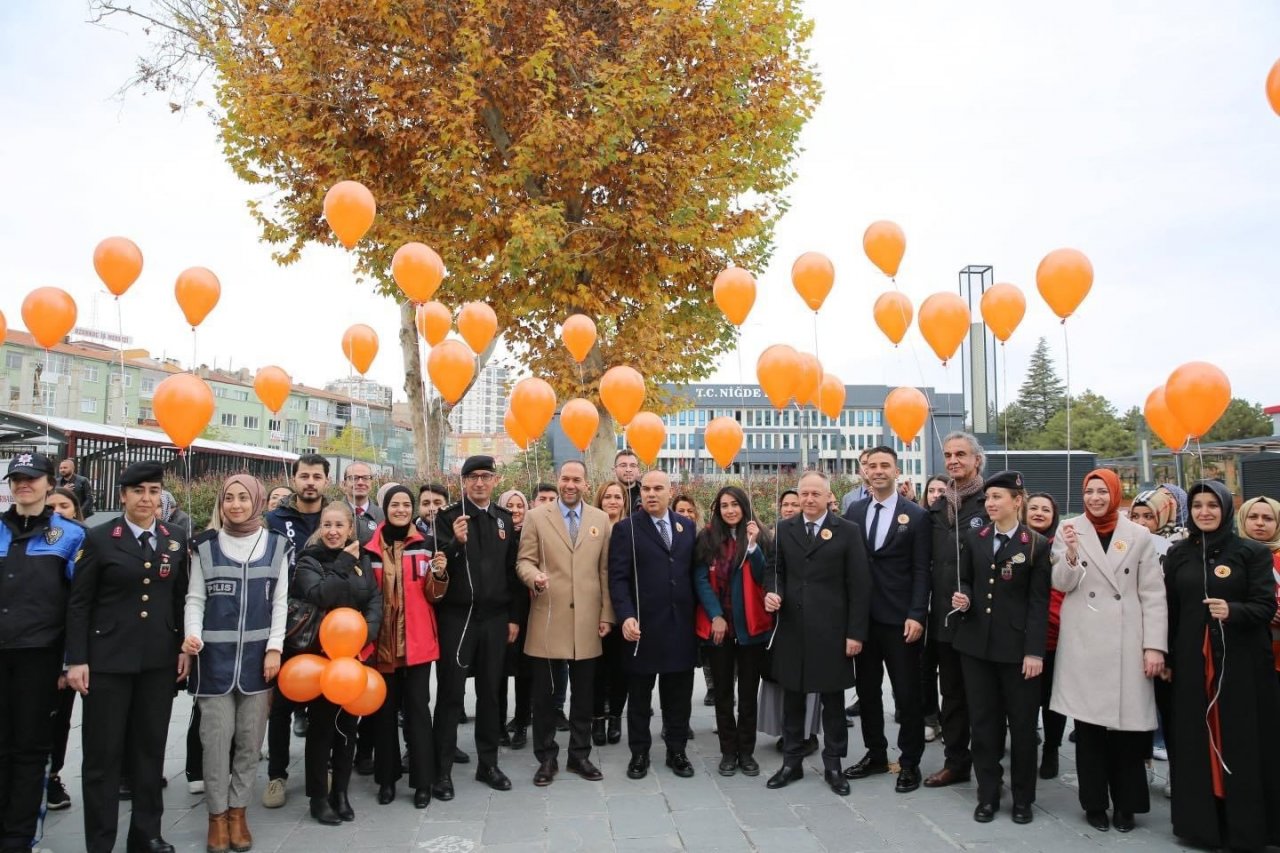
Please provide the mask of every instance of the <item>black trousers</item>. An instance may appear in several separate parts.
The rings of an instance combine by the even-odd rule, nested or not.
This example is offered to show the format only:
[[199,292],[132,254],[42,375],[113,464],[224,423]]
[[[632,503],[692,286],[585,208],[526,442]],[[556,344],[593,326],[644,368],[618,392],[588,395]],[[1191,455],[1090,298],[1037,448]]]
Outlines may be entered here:
[[692,705],[694,670],[656,674],[629,674],[627,718],[628,742],[631,752],[647,754],[652,744],[650,725],[652,717],[652,693],[656,682],[658,690],[665,744],[668,752],[684,752],[687,745]]
[[59,700],[57,685],[62,659],[61,650],[56,648],[0,650],[0,847],[29,847],[36,833],[45,787],[43,773],[53,745],[53,720]]
[[[764,644],[742,645],[727,636],[720,645],[706,646],[714,686],[715,712],[721,754],[725,756],[753,756],[757,737],[757,710],[758,692],[762,671],[766,665],[766,650]],[[735,673],[737,681],[737,719],[734,706]]]
[[500,719],[500,692],[504,684],[504,659],[507,642],[507,615],[501,612],[480,619],[474,614],[464,633],[467,611],[459,608],[440,608],[437,612],[441,651],[434,733],[438,780],[451,776],[459,721],[462,716],[466,677],[473,673],[476,696],[475,723],[475,743],[480,767],[497,765],[500,730],[505,721]]
[[52,746],[50,756],[49,776],[58,776],[65,763],[65,759],[76,692],[68,687],[58,691],[55,707],[55,713],[51,735],[52,739]]
[[534,753],[540,763],[558,757],[559,748],[556,738],[556,717],[555,672],[558,664],[566,664],[567,677],[572,686],[572,699],[569,708],[570,740],[567,754],[571,760],[587,759],[591,750],[590,728],[592,713],[592,690],[596,659],[565,661],[550,661],[546,659],[529,658],[531,673],[531,697]]
[[163,803],[161,783],[167,734],[174,696],[175,670],[166,666],[133,674],[91,672],[88,694],[84,698],[82,728],[83,755],[82,782],[86,849],[92,853],[110,853],[114,846],[118,828],[119,787],[122,769],[127,771],[133,789],[130,838],[144,841],[161,836]]
[[1147,813],[1150,809],[1149,791],[1146,779],[1145,756],[1150,743],[1150,733],[1143,731],[1118,731],[1076,720],[1075,724],[1077,773],[1079,781],[1079,798],[1081,806],[1085,811],[1105,811],[1111,806],[1118,811],[1133,813]]
[[[376,714],[359,718],[357,725],[357,745],[356,754],[357,758],[373,756],[376,740]],[[398,718],[400,708],[396,708]]]
[[[1166,750],[1169,757],[1169,764],[1167,770],[1171,782],[1174,751],[1173,734],[1174,729],[1173,690],[1172,684],[1156,677],[1153,681],[1155,700],[1160,725],[1163,730]],[[1155,732],[1151,733],[1154,742]]]
[[950,642],[938,641],[936,645],[941,701],[939,719],[945,745],[944,754],[944,767],[962,775],[967,775],[970,771],[972,763],[969,746],[970,740],[970,708],[966,696],[966,683],[960,654],[956,652]]
[[1005,754],[1006,726],[1009,735],[1011,791],[1014,803],[1029,805],[1035,801],[1037,759],[1036,726],[1039,706],[1040,686],[1037,680],[1024,678],[1021,663],[995,662],[961,654],[972,722],[972,762],[977,781],[979,803],[999,803],[1003,774],[1002,760]]
[[602,656],[598,658],[595,670],[593,713],[595,717],[610,716],[621,717],[625,708],[629,685],[629,680],[624,669],[624,647],[620,629],[616,628],[602,639]]
[[514,709],[508,718],[509,705],[505,678],[500,694],[500,719],[504,721],[504,726],[508,719],[513,726],[528,726],[531,721],[532,712],[531,706],[532,675],[518,674],[510,677],[514,683],[515,697]]
[[[824,767],[829,770],[840,770],[842,761],[847,755],[848,736],[845,721],[843,691],[819,693],[824,743],[822,753]],[[806,704],[807,693],[785,689],[783,700],[783,742],[784,764],[788,766],[799,766],[804,756]]]
[[939,683],[938,662],[936,643],[929,634],[926,627],[926,636],[920,641],[921,647],[920,681],[922,718],[938,718],[940,713],[939,702]]
[[400,730],[398,719],[400,707],[404,710],[406,742],[409,752],[409,784],[414,790],[428,788],[435,782],[436,763],[430,699],[431,663],[397,668],[394,672],[382,674],[387,687],[387,696],[382,706],[372,715],[363,719],[363,725],[373,733],[375,764],[375,780],[379,785],[392,784],[401,778]]
[[1044,667],[1040,680],[1041,685],[1040,700],[1041,713],[1044,731],[1044,750],[1048,752],[1058,750],[1062,743],[1066,722],[1066,717],[1050,708],[1052,692],[1056,651],[1047,651],[1044,660]]
[[269,713],[267,737],[268,749],[268,779],[287,779],[290,760],[290,746],[292,734],[292,721],[295,711],[306,707],[305,703],[295,703],[282,694],[277,683],[272,690],[271,708]]
[[882,693],[883,673],[887,670],[900,720],[897,742],[902,768],[918,768],[925,744],[922,705],[919,693],[921,642],[907,643],[903,635],[904,626],[873,622],[862,650],[856,661],[857,693],[861,709],[860,719],[865,747],[874,758],[887,760],[887,754]]
[[[307,704],[308,726],[305,747],[305,793],[308,798],[324,796],[328,793],[347,793],[354,762],[357,719],[321,696]],[[331,772],[332,777],[331,786],[328,777]]]

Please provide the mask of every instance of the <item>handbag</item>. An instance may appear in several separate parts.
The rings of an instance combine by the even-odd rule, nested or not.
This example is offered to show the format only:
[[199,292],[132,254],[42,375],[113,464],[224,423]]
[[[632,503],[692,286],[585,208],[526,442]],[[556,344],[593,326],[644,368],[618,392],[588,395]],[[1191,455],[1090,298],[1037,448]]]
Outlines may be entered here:
[[318,648],[318,637],[320,626],[325,614],[318,606],[302,599],[290,597],[288,601],[286,627],[284,645],[286,652],[299,653],[311,652]]

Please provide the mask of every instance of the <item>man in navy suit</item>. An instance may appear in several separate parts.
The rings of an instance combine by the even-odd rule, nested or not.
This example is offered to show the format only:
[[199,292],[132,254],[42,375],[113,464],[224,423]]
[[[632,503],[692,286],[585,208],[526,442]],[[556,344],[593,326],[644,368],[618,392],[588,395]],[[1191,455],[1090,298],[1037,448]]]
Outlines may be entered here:
[[642,509],[613,527],[609,549],[609,582],[611,599],[625,644],[623,655],[629,679],[627,709],[628,740],[632,755],[627,771],[628,778],[641,779],[647,774],[652,740],[650,730],[652,691],[657,682],[667,751],[666,764],[679,777],[693,777],[694,770],[686,754],[696,662],[695,597],[693,578],[696,531],[692,523],[670,511],[671,491],[667,474],[654,470],[644,475],[640,487]]
[[850,505],[845,517],[859,524],[865,533],[871,573],[870,630],[856,667],[857,692],[861,707],[863,740],[867,751],[862,759],[844,771],[847,779],[859,779],[889,771],[882,698],[883,671],[887,669],[900,721],[898,740],[901,768],[895,788],[900,794],[916,790],[921,784],[919,765],[924,748],[920,663],[921,640],[928,615],[930,589],[931,525],[927,511],[915,503],[902,497],[895,486],[899,473],[897,453],[888,445],[871,448],[860,469],[869,489],[868,496]]

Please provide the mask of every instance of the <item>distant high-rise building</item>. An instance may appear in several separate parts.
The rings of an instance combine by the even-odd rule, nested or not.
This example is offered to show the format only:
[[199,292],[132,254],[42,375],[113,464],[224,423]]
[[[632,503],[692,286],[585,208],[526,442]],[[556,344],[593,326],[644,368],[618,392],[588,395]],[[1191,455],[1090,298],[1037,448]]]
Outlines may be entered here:
[[454,431],[487,435],[499,433],[504,430],[503,421],[510,373],[507,367],[491,363],[483,368],[472,387],[449,415],[450,426]]
[[393,400],[393,389],[389,386],[382,385],[371,380],[360,377],[348,377],[327,382],[323,390],[340,395],[345,395],[359,403],[387,407],[391,407]]

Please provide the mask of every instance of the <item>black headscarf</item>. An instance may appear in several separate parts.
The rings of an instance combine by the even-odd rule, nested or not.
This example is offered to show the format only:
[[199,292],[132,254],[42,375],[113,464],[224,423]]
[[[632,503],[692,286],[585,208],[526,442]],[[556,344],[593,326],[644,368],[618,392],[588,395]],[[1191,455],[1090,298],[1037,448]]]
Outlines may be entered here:
[[401,526],[393,525],[390,520],[388,509],[394,496],[402,493],[410,499],[411,508],[415,499],[410,489],[403,485],[397,484],[388,489],[382,500],[381,506],[385,520],[382,526],[382,538],[388,542],[397,542],[405,540],[413,523],[412,514],[408,524]]
[[1219,526],[1213,531],[1202,531],[1197,527],[1194,517],[1194,513],[1189,510],[1187,520],[1190,538],[1198,544],[1202,541],[1205,548],[1210,551],[1219,549],[1231,538],[1235,535],[1234,524],[1234,503],[1231,493],[1223,483],[1215,480],[1200,480],[1195,483],[1187,493],[1189,508],[1195,495],[1204,492],[1212,493],[1218,501],[1221,511]]

